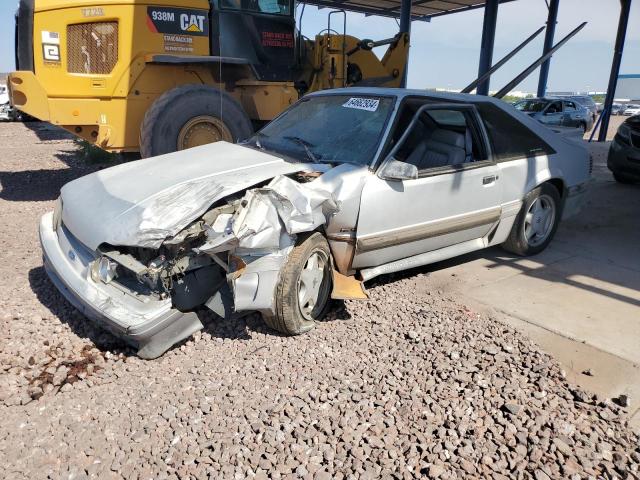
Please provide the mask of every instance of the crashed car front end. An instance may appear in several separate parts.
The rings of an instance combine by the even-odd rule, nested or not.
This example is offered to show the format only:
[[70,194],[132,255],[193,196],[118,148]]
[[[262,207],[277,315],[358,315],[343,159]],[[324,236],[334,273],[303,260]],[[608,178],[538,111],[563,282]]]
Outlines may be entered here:
[[[325,228],[327,221],[339,211],[338,197],[353,196],[353,188],[343,189],[344,173],[360,178],[368,169],[345,165],[321,178],[331,168],[327,165],[289,164],[287,169],[262,167],[262,178],[236,183],[235,192],[216,190],[217,179],[206,177],[195,180],[206,191],[215,195],[184,198],[184,187],[177,185],[156,194],[136,215],[136,222],[149,228],[138,228],[133,238],[130,229],[120,229],[118,225],[126,226],[133,207],[119,207],[123,212],[115,216],[121,222],[109,222],[110,227],[95,238],[96,222],[82,240],[71,232],[83,232],[82,224],[89,221],[73,209],[75,195],[84,195],[82,182],[64,188],[55,210],[41,218],[40,233],[46,270],[58,289],[82,312],[134,346],[142,358],[154,358],[203,327],[197,311],[206,307],[221,317],[229,317],[239,312],[258,311],[265,315],[274,314],[274,292],[282,268],[299,234]],[[179,211],[180,222],[170,220],[163,206],[166,201],[172,205],[172,212]],[[183,225],[184,220],[212,201],[203,214]],[[267,181],[270,172],[282,172]],[[193,191],[194,181],[189,181],[189,192]],[[255,182],[251,188],[239,188]],[[103,204],[102,211],[109,211]]]
[[[42,216],[39,229],[45,268],[51,280],[68,301],[88,318],[98,323],[116,335],[125,339],[138,349],[139,355],[144,358],[154,358],[160,355],[176,342],[182,340],[203,327],[196,313],[183,313],[173,307],[170,298],[142,294],[117,281],[104,282],[95,276],[96,269],[105,258],[81,244],[61,223],[56,224],[54,212],[50,212]],[[109,280],[108,274],[102,279]]]

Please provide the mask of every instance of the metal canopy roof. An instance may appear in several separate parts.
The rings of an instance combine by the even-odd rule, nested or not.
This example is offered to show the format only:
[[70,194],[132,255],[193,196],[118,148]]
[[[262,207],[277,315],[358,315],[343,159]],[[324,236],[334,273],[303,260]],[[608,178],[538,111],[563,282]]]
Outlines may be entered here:
[[[371,15],[375,15],[391,17],[399,17],[401,9],[402,0],[302,0],[301,3],[317,6],[344,10]],[[412,19],[429,21],[431,18],[440,16],[484,7],[486,0],[412,0]],[[514,0],[502,0],[498,3],[505,3]]]

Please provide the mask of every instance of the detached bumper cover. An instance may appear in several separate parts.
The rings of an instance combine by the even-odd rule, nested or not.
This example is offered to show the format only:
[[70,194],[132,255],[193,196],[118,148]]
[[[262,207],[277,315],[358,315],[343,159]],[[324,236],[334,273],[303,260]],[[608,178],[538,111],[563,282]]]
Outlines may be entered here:
[[62,226],[55,232],[53,228],[53,212],[42,216],[39,229],[45,268],[52,282],[67,299],[71,303],[87,317],[137,348],[139,357],[150,359],[158,357],[173,345],[203,328],[201,321],[195,313],[184,313],[172,308],[170,300],[139,299],[114,285],[110,285],[94,282],[89,275],[89,266],[93,254],[70,235]]

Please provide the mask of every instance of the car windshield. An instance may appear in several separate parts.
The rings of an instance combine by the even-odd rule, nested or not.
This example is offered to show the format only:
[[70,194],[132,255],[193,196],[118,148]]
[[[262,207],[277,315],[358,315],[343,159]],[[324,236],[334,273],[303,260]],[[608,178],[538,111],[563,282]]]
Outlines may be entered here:
[[248,141],[260,148],[279,153],[304,161],[334,163],[351,163],[361,165],[370,164],[377,149],[394,104],[394,97],[363,96],[362,95],[326,95],[310,97],[302,100],[267,125]]
[[517,103],[514,105],[516,109],[526,112],[539,112],[543,111],[548,102],[537,100],[526,100]]

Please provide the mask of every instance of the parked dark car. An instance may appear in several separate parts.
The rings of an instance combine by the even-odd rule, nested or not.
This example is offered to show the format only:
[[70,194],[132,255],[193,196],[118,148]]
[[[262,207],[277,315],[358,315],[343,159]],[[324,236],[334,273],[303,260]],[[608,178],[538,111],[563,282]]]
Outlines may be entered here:
[[533,118],[548,126],[575,127],[581,128],[585,131],[590,130],[593,125],[593,120],[589,111],[577,102],[572,100],[549,98],[535,98],[520,101],[514,104],[515,108],[523,112],[528,114]]
[[607,165],[612,172],[615,179],[621,183],[631,183],[640,182],[640,115],[635,115],[625,120],[620,126],[610,146]]

